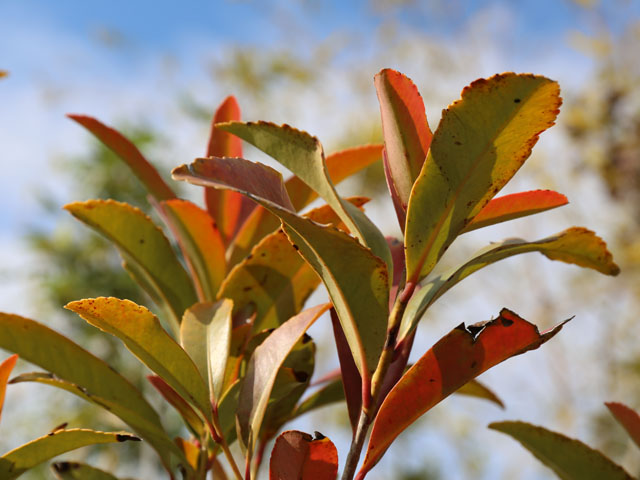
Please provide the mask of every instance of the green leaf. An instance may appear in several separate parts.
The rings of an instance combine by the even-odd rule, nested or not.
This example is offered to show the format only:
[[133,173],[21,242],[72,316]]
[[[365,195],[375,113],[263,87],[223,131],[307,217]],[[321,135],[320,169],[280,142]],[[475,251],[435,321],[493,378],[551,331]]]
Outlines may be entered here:
[[124,442],[132,440],[139,441],[140,439],[126,432],[102,432],[84,429],[69,429],[56,431],[25,444],[3,455],[0,459],[7,462],[0,462],[0,478],[8,480],[16,478],[26,471],[45,461],[72,450],[90,445]]
[[505,406],[501,399],[490,389],[482,383],[476,380],[471,380],[456,391],[456,394],[464,395],[487,400],[494,403],[504,410]]
[[161,208],[174,232],[190,270],[191,274],[200,301],[213,301],[224,278],[226,273],[225,247],[220,233],[210,215],[195,204],[182,199],[173,199],[161,203]]
[[362,478],[379,460],[397,436],[417,419],[444,399],[468,382],[490,368],[513,356],[535,349],[557,334],[562,327],[563,323],[548,331],[540,334],[536,326],[519,317],[508,309],[503,309],[498,318],[467,327],[461,324],[440,340],[411,367],[404,374],[385,398],[375,418],[365,459],[358,478]]
[[611,253],[607,250],[606,243],[593,232],[581,227],[573,227],[564,231],[537,241],[529,242],[516,238],[508,239],[500,243],[488,246],[462,265],[436,277],[427,279],[421,289],[416,292],[410,300],[404,315],[400,331],[399,338],[404,338],[412,332],[429,306],[453,286],[471,274],[497,261],[519,254],[531,252],[540,252],[548,258],[583,267],[593,269],[607,275],[615,275],[619,274],[619,268],[613,261]]
[[556,473],[561,480],[634,480],[631,476],[622,468],[598,451],[591,448],[579,441],[534,425],[523,422],[512,421],[490,423],[489,428],[506,434],[517,440],[539,460]]
[[117,477],[107,472],[82,463],[65,461],[63,462],[57,462],[52,464],[52,469],[56,477],[60,480],[119,480]]
[[[268,167],[241,159],[229,159],[211,158],[197,160],[189,166],[184,165],[175,169],[172,173],[175,179],[188,181],[198,185],[206,185],[233,189],[241,192],[258,202],[282,220],[285,231],[299,252],[323,280],[335,307],[359,370],[366,376],[375,368],[384,342],[388,314],[389,274],[385,262],[364,247],[355,239],[332,227],[323,226],[297,215],[282,202],[281,194],[274,194],[283,191],[281,174]],[[274,200],[280,196],[280,203],[265,197],[261,192],[269,193]],[[352,278],[359,278],[357,283]]]
[[341,402],[345,400],[345,394],[341,378],[339,377],[320,387],[320,388],[298,405],[291,415],[291,419],[298,417],[304,414],[322,407]]
[[14,354],[5,360],[0,364],[0,419],[1,419],[5,396],[7,383],[10,375],[18,359],[18,355]]
[[403,209],[406,211],[412,187],[421,170],[427,154],[432,137],[432,133],[429,127],[422,98],[416,86],[408,77],[392,69],[384,69],[374,77],[375,84],[380,106],[387,162],[390,176],[387,180],[389,184],[397,193]]
[[619,423],[620,423],[637,446],[640,447],[640,416],[636,411],[621,403],[617,402],[606,402],[605,404],[609,410]]
[[225,299],[214,303],[209,302],[196,304],[186,311],[182,321],[180,335],[180,342],[182,346],[194,362],[203,378],[208,379],[209,389],[212,396],[212,401],[218,402],[221,397],[231,339],[233,300]]
[[271,455],[269,469],[269,480],[277,480],[310,479],[317,480],[335,480],[338,473],[338,453],[334,444],[326,437],[316,432],[316,438],[303,432],[291,430],[284,432],[277,438]]
[[558,84],[541,76],[506,73],[486,79],[477,80],[463,90],[461,99],[452,104],[444,112],[438,128],[434,134],[428,156],[414,185],[408,207],[405,242],[408,283],[416,283],[429,274],[443,253],[461,232],[490,200],[513,176],[529,156],[541,132],[553,125],[561,103]]
[[206,385],[191,358],[166,332],[161,326],[157,318],[147,309],[128,300],[101,297],[94,299],[87,299],[68,303],[65,308],[76,313],[90,324],[121,339],[127,348],[141,361],[162,378],[185,399],[193,403],[207,419],[211,419],[211,409]]
[[133,385],[104,362],[65,337],[46,327],[32,320],[15,315],[0,313],[0,347],[17,353],[23,359],[49,371],[61,381],[74,386],[65,389],[102,406],[106,403],[109,411],[120,418],[156,449],[165,466],[170,469],[170,452],[180,453],[162,427],[161,419],[137,389]]
[[160,229],[142,211],[128,204],[109,200],[92,200],[85,202],[74,202],[63,207],[74,216],[114,243],[133,272],[136,279],[143,280],[142,286],[155,300],[160,302],[159,306],[166,308],[171,320],[171,325],[176,335],[183,312],[196,301],[196,296],[191,280],[177,258],[169,242]]
[[77,122],[88,130],[127,164],[138,178],[145,186],[151,195],[158,201],[170,199],[177,197],[172,190],[164,181],[157,171],[141,153],[133,143],[113,128],[107,126],[96,119],[85,115],[68,114],[67,117]]
[[289,353],[302,337],[308,328],[329,308],[330,304],[324,304],[306,310],[289,320],[273,331],[261,345],[257,347],[250,360],[244,380],[241,388],[237,413],[237,420],[243,443],[247,449],[247,459],[251,458],[262,424],[267,407],[267,403],[271,395],[279,370]]

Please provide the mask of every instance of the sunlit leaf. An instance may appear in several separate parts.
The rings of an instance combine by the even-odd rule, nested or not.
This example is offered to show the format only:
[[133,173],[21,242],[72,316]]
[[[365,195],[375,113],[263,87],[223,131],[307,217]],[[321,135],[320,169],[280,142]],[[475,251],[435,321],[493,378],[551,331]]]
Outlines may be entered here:
[[[212,188],[205,188],[205,200],[209,213],[216,223],[218,228],[222,234],[225,245],[229,245],[243,223],[255,207],[253,202],[239,193],[226,190],[219,190]],[[213,117],[206,156],[225,157],[242,157],[242,142],[239,138],[216,127],[216,123],[231,121],[239,121],[241,117],[241,111],[235,96],[229,96],[220,104]]]
[[120,480],[110,473],[82,463],[65,461],[63,462],[56,462],[51,465],[55,476],[60,480]]
[[556,473],[561,480],[634,480],[631,476],[622,468],[598,451],[591,448],[579,441],[534,425],[523,422],[512,421],[490,423],[489,428],[505,433],[518,441],[539,460]]
[[[359,369],[367,375],[376,365],[384,342],[388,312],[388,300],[389,274],[384,261],[374,255],[355,239],[332,227],[321,226],[292,212],[290,207],[264,197],[260,192],[265,191],[277,200],[276,192],[283,192],[281,175],[269,167],[240,159],[227,159],[212,158],[197,160],[189,166],[184,165],[173,170],[174,179],[189,181],[195,184],[231,188],[242,192],[263,205],[283,221],[285,231],[302,256],[322,278],[340,318],[341,323]],[[251,180],[257,183],[252,190]],[[359,278],[355,283],[352,278]]]
[[469,396],[484,399],[494,403],[504,410],[505,406],[501,399],[490,389],[482,383],[476,380],[471,380],[458,389],[455,393],[457,394]]
[[114,243],[122,255],[125,262],[134,268],[134,274],[146,282],[143,286],[154,300],[160,302],[159,306],[167,308],[171,319],[171,325],[177,334],[179,322],[184,311],[196,301],[196,295],[189,277],[177,258],[169,242],[160,229],[142,211],[128,204],[109,200],[92,200],[85,202],[74,202],[63,207],[74,216]]
[[401,73],[391,69],[384,69],[375,76],[374,80],[380,106],[385,144],[386,159],[388,168],[388,184],[398,195],[403,209],[406,211],[412,187],[419,174],[426,157],[432,137],[426,116],[424,103],[416,86],[410,79]]
[[105,125],[96,119],[85,115],[68,114],[67,116],[87,129],[127,164],[138,178],[145,186],[151,195],[158,201],[176,198],[175,194],[162,178],[156,170],[141,153],[133,143],[113,128]]
[[617,402],[606,402],[605,404],[616,419],[624,428],[636,445],[640,447],[640,416],[636,411],[621,403]]
[[534,214],[542,212],[568,204],[568,201],[565,195],[550,190],[535,190],[506,195],[493,199],[483,207],[480,211],[462,231],[461,233],[465,233],[477,229]]
[[250,360],[240,393],[237,415],[238,424],[244,444],[248,451],[248,458],[250,458],[262,424],[270,395],[280,367],[291,350],[302,337],[308,328],[328,309],[330,305],[324,304],[306,310],[284,323],[270,334],[267,338],[255,351]]
[[146,377],[154,387],[162,396],[167,402],[175,408],[183,419],[185,424],[196,438],[202,438],[204,431],[204,424],[202,420],[188,403],[170,386],[160,377],[155,375],[150,375]]
[[463,90],[461,99],[452,104],[444,112],[438,128],[434,134],[429,153],[419,176],[414,185],[408,207],[405,242],[407,263],[407,281],[415,283],[428,274],[446,249],[467,225],[502,187],[509,181],[529,156],[541,132],[553,125],[561,103],[558,84],[541,76],[506,73],[486,79],[477,80]]
[[26,471],[48,460],[66,452],[90,445],[124,442],[132,440],[139,441],[140,439],[126,432],[102,432],[84,429],[69,429],[56,431],[25,444],[5,454],[0,459],[7,462],[0,462],[0,478],[8,480],[16,478]]
[[171,464],[169,452],[179,452],[164,430],[158,415],[133,385],[104,362],[65,337],[37,322],[15,315],[0,313],[0,347],[17,353],[23,359],[49,371],[59,380],[67,383],[65,389],[100,405],[107,404],[110,412],[119,417],[155,448],[165,465],[168,469]]
[[536,326],[519,317],[508,309],[503,309],[497,319],[468,326],[461,324],[440,340],[415,363],[401,378],[385,399],[375,419],[364,463],[361,470],[361,474],[370,470],[378,461],[395,438],[419,417],[449,395],[480,374],[493,366],[511,357],[537,348],[558,333],[564,323],[546,332],[540,334]]
[[338,472],[338,455],[336,447],[329,439],[316,432],[315,438],[308,434],[297,431],[285,431],[277,439],[271,455],[269,475],[269,480],[312,480],[335,480]]
[[488,246],[462,265],[432,279],[428,277],[421,289],[414,294],[406,309],[400,331],[399,338],[403,338],[416,328],[417,324],[429,306],[452,287],[471,274],[500,260],[519,254],[531,252],[540,252],[548,258],[592,269],[608,275],[615,275],[619,274],[619,268],[613,261],[611,253],[607,250],[606,243],[593,232],[581,227],[573,227],[555,235],[536,241],[530,242],[520,239],[508,239],[500,243]]
[[209,214],[193,203],[179,199],[173,199],[162,203],[162,208],[169,220],[169,224],[175,231],[177,239],[182,249],[186,261],[191,270],[198,296],[203,301],[213,301],[226,274],[225,246],[215,223]]
[[10,375],[18,359],[18,355],[14,354],[5,360],[0,364],[0,419],[1,419],[5,396],[7,383]]
[[200,456],[200,448],[195,444],[180,437],[176,437],[175,442],[182,451],[185,457],[194,470],[198,470],[198,463]]
[[171,386],[185,399],[193,403],[205,417],[210,419],[211,411],[206,385],[191,358],[167,333],[161,326],[157,318],[147,309],[128,300],[101,297],[94,299],[87,299],[69,303],[64,307],[78,314],[78,315],[92,325],[119,338],[132,353]]
[[209,389],[213,401],[218,402],[222,393],[227,362],[231,342],[232,314],[233,304],[232,300],[225,299],[215,303],[210,302],[197,304],[186,311],[182,321],[180,335],[180,343],[195,363],[204,379],[208,379]]

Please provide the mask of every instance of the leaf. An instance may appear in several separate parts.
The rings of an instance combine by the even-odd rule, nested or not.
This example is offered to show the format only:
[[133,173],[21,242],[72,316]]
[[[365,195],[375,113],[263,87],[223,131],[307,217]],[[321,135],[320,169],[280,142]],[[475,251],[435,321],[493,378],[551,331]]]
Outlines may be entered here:
[[121,339],[127,348],[141,361],[159,376],[185,399],[193,403],[207,419],[211,419],[211,410],[206,386],[194,363],[185,351],[164,330],[157,319],[149,310],[130,301],[109,297],[100,297],[95,299],[87,299],[68,303],[65,308],[74,312],[90,324]]
[[504,410],[505,406],[501,399],[490,389],[482,383],[476,380],[471,380],[458,389],[455,393],[468,396],[484,399],[496,404]]
[[327,303],[306,310],[289,320],[273,331],[261,345],[256,349],[249,362],[246,375],[241,387],[237,415],[238,426],[244,444],[247,448],[247,458],[251,458],[254,446],[257,440],[271,393],[280,367],[291,350],[302,337],[308,328],[330,307]]
[[18,355],[14,354],[0,363],[0,419],[1,419],[5,396],[7,383],[10,375],[18,359]]
[[311,395],[307,397],[304,401],[299,404],[291,414],[291,420],[311,411],[333,404],[341,402],[345,400],[345,395],[342,383],[341,376],[336,379],[331,381],[318,389]]
[[8,77],[9,73],[8,71],[4,70],[0,70],[0,79]]
[[467,327],[461,324],[440,340],[415,363],[400,379],[383,402],[375,419],[364,463],[358,477],[360,478],[374,466],[397,436],[419,417],[449,395],[480,374],[493,366],[511,357],[537,348],[558,333],[565,322],[546,332],[540,334],[536,326],[519,317],[508,309],[503,309],[497,319]]
[[446,249],[488,202],[511,178],[529,156],[541,132],[553,125],[561,103],[558,84],[541,76],[507,73],[477,80],[463,90],[461,99],[455,102],[445,110],[437,130],[434,134],[429,153],[419,176],[415,182],[408,205],[405,242],[407,270],[407,283],[415,283],[428,274]]
[[[247,256],[252,248],[263,238],[274,231],[279,227],[279,220],[259,205],[249,216],[239,231],[230,247],[229,258],[230,265],[234,265]],[[346,149],[327,156],[326,161],[327,169],[332,182],[336,185],[347,178],[379,160],[381,155],[382,145],[367,145]],[[285,181],[285,186],[295,210],[300,211],[318,197],[317,193],[295,175]]]
[[208,379],[209,391],[212,396],[212,401],[219,402],[222,392],[231,339],[233,300],[224,299],[214,303],[209,302],[197,304],[186,311],[181,325],[180,342],[182,346],[194,362],[204,379]]
[[138,178],[145,186],[151,195],[158,201],[170,199],[177,197],[172,190],[165,182],[156,170],[141,153],[133,143],[116,130],[89,116],[73,114],[68,114],[67,117],[75,121],[88,130],[106,146],[110,149],[127,164]]
[[410,300],[404,315],[400,331],[399,338],[403,338],[413,331],[419,321],[430,305],[452,287],[471,274],[497,261],[519,254],[531,252],[540,252],[548,258],[592,269],[608,275],[615,275],[619,274],[619,268],[613,261],[612,255],[607,249],[605,242],[593,232],[581,227],[573,227],[564,231],[537,241],[529,242],[516,238],[508,239],[500,243],[489,246],[479,252],[464,264],[432,279],[428,278],[420,290],[416,292]]
[[55,475],[59,480],[118,480],[118,478],[108,472],[96,468],[83,463],[63,461],[65,462],[57,462],[52,464],[52,468]]
[[16,478],[26,471],[48,460],[66,452],[89,445],[124,442],[132,440],[139,441],[140,439],[126,432],[102,432],[84,429],[69,429],[50,433],[23,445],[5,454],[0,459],[7,461],[0,463],[0,477],[7,480]]
[[462,231],[461,233],[466,233],[470,231],[503,222],[542,212],[568,204],[566,196],[551,190],[534,190],[507,195],[493,199],[484,207],[480,211]]
[[175,408],[183,419],[185,424],[196,438],[202,438],[205,430],[204,424],[202,420],[188,403],[170,386],[160,377],[155,375],[148,375],[147,379],[169,404]]
[[[268,167],[241,159],[227,159],[211,158],[197,160],[189,166],[184,165],[175,169],[172,173],[175,179],[188,181],[195,184],[216,186],[220,188],[231,188],[241,192],[258,202],[282,220],[285,231],[294,245],[300,248],[299,252],[323,280],[338,314],[359,370],[368,375],[376,365],[384,342],[388,312],[388,297],[389,275],[385,262],[361,245],[358,241],[334,228],[323,226],[297,215],[284,205],[271,201],[259,193],[263,190],[278,192],[282,190],[281,174]],[[250,178],[259,183],[251,190],[244,189],[251,186]],[[269,190],[266,185],[267,181],[272,184]],[[238,175],[229,173],[237,169]],[[353,282],[352,278],[359,278],[359,282]]]
[[604,455],[581,442],[543,428],[523,422],[511,421],[490,423],[489,428],[506,434],[517,440],[539,460],[556,473],[558,477],[564,480],[634,480],[630,475]]
[[177,258],[169,242],[160,229],[142,211],[128,204],[109,200],[92,200],[85,202],[74,202],[63,207],[74,216],[98,232],[116,245],[126,263],[131,267],[136,278],[145,282],[141,286],[157,301],[169,311],[172,328],[177,332],[180,320],[184,311],[196,301],[196,295],[189,277]]
[[408,77],[392,69],[383,69],[374,78],[375,85],[380,106],[388,169],[387,180],[390,186],[398,195],[402,208],[406,211],[413,185],[420,172],[428,152],[432,137],[432,133],[429,127],[422,98],[416,86]]
[[[73,385],[75,389],[74,393],[101,405],[107,403],[109,411],[120,418],[153,446],[168,469],[171,465],[169,452],[176,453],[177,449],[164,430],[160,419],[155,411],[133,385],[104,362],[65,337],[46,327],[32,320],[15,315],[0,313],[0,347],[17,353],[24,360],[44,368],[69,385]],[[71,387],[65,389],[72,391]]]
[[617,402],[605,402],[605,404],[615,418],[623,427],[636,445],[640,447],[640,416],[636,411],[621,403]]
[[338,472],[338,456],[336,447],[329,439],[316,432],[316,438],[303,432],[290,430],[282,433],[277,439],[271,455],[269,476],[270,480],[335,480]]
[[[215,221],[222,235],[225,246],[229,245],[239,229],[255,207],[252,201],[238,193],[226,190],[219,190],[212,188],[205,188],[205,200],[208,212]],[[220,105],[215,113],[211,124],[210,135],[207,150],[207,157],[243,157],[242,140],[216,127],[216,123],[231,121],[239,121],[241,117],[241,111],[235,96],[228,96]]]
[[220,233],[210,215],[193,203],[179,199],[173,199],[162,203],[162,209],[169,220],[169,225],[175,230],[175,236],[179,243],[191,272],[199,299],[203,301],[210,301],[214,300],[226,273],[225,247]]

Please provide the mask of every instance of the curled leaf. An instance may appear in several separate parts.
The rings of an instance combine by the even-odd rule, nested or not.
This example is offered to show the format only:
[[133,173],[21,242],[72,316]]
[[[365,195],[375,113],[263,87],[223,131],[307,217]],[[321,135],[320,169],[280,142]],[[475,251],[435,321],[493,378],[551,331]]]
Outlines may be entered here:
[[4,402],[7,383],[10,375],[18,359],[18,355],[14,354],[5,360],[0,364],[0,419],[1,419]]

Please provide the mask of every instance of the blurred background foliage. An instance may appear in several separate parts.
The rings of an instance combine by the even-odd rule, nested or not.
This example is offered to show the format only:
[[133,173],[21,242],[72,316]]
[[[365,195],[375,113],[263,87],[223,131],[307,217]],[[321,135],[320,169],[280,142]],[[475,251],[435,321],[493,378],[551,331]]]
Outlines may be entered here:
[[[535,166],[525,168],[529,185],[556,188],[577,200],[566,215],[573,223],[590,225],[595,204],[597,224],[611,227],[603,233],[624,273],[615,281],[593,281],[591,274],[571,271],[568,285],[553,290],[528,261],[500,271],[501,276],[520,279],[531,300],[520,300],[528,318],[548,326],[572,311],[556,307],[570,295],[593,312],[593,317],[542,352],[544,364],[520,378],[496,387],[507,404],[507,418],[526,418],[530,408],[545,412],[531,415],[546,426],[578,437],[622,462],[634,474],[640,473],[640,457],[601,404],[606,400],[618,400],[640,408],[640,350],[638,346],[640,299],[640,62],[640,20],[632,19],[622,31],[613,26],[624,16],[626,2],[617,2],[613,9],[595,0],[569,2],[589,27],[580,32],[567,31],[567,42],[595,61],[596,69],[575,88],[563,91],[565,102],[558,132],[561,151],[535,153]],[[452,100],[447,78],[461,85],[471,82],[482,61],[478,51],[506,38],[503,33],[493,33],[491,21],[461,22],[459,13],[467,7],[468,1],[369,0],[368,6],[380,21],[370,38],[347,30],[312,42],[299,19],[311,22],[323,2],[299,1],[292,10],[250,2],[281,25],[281,41],[271,46],[240,45],[206,60],[215,90],[236,94],[247,118],[293,123],[303,128],[322,117],[328,122],[325,151],[381,140],[381,130],[372,77],[382,66],[407,67],[423,95],[432,127],[437,126],[438,111]],[[114,154],[87,137],[91,148],[79,158],[55,159],[68,184],[65,193],[40,192],[42,214],[54,228],[43,228],[41,220],[32,224],[25,239],[38,260],[34,275],[42,318],[63,318],[68,333],[141,385],[146,383],[136,362],[115,343],[59,308],[71,300],[97,296],[114,296],[152,305],[121,268],[119,254],[105,242],[60,212],[61,203],[92,198],[114,198],[151,211],[140,186]],[[425,417],[393,446],[397,455],[390,455],[370,478],[425,479],[485,478],[524,479],[548,478],[552,475],[532,461],[523,469],[515,444],[508,455],[492,449],[493,435],[485,431],[487,412],[495,417],[493,407],[453,398]],[[170,130],[160,130],[154,122],[129,121],[120,127],[163,173],[191,158],[177,157]],[[214,108],[189,87],[175,90],[177,108],[195,125],[204,151],[209,122]],[[343,189],[376,198],[369,210],[384,219],[382,168],[374,167],[366,171]],[[102,466],[117,465],[132,473],[154,471],[143,449],[119,449],[119,458],[99,458]],[[447,314],[445,321],[433,321],[435,333],[453,327],[449,314],[465,312],[457,304],[466,302],[470,312],[475,302],[466,289],[434,312]],[[444,42],[415,26],[425,17],[435,18],[462,41]],[[130,48],[120,32],[104,29],[95,40],[114,50]],[[341,409],[328,408],[309,421],[310,428],[319,421],[347,425]],[[74,410],[78,424],[110,423],[108,418],[94,419],[95,409]],[[477,286],[502,290],[498,298],[511,299],[513,283],[497,284],[486,277]],[[55,410],[82,405],[65,397]],[[525,401],[513,393],[525,382],[525,395],[535,392]],[[432,331],[418,338],[430,345],[438,336]],[[49,478],[42,468],[24,478]],[[490,386],[498,379],[500,371],[487,377]],[[486,33],[487,43],[464,40],[483,38]],[[255,151],[247,150],[246,157],[254,159]],[[550,377],[540,382],[528,376]],[[29,431],[27,418],[19,425]],[[568,347],[582,348],[577,354]]]

